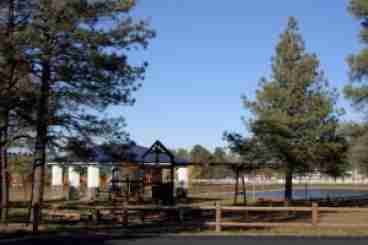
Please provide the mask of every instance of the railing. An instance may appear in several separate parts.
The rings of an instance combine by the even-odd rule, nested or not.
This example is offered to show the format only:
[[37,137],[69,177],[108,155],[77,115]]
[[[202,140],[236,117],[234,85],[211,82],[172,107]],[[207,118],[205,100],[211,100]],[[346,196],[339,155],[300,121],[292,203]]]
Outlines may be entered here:
[[[336,227],[343,228],[368,228],[368,223],[364,224],[360,223],[354,224],[347,224],[325,223],[320,223],[320,212],[335,212],[339,213],[344,212],[361,212],[368,213],[368,208],[343,208],[323,207],[319,207],[317,203],[313,203],[312,207],[221,207],[218,203],[216,206],[216,222],[207,224],[211,226],[215,226],[217,232],[221,232],[222,227],[284,227],[321,227],[332,228]],[[250,212],[254,211],[261,212],[311,212],[311,223],[304,222],[292,223],[278,223],[270,222],[266,223],[252,222],[246,223],[224,222],[222,220],[222,211],[231,211]]]
[[[215,222],[205,221],[199,224],[209,227],[214,227],[216,232],[221,232],[225,227],[254,228],[263,227],[263,228],[286,227],[325,228],[368,228],[368,223],[356,223],[354,224],[321,222],[321,212],[328,212],[341,213],[352,212],[367,213],[368,218],[368,208],[327,207],[319,207],[317,203],[313,203],[311,207],[237,207],[221,206],[219,202],[214,206],[129,206],[113,206],[109,207],[103,206],[77,206],[88,212],[91,219],[98,224],[105,212],[115,215],[117,222],[125,226],[129,226],[129,217],[134,214],[141,218],[143,224],[145,220],[145,213],[151,212],[171,212],[175,214],[180,224],[184,224],[185,216],[192,211],[210,211],[215,213]],[[292,213],[299,212],[311,214],[311,222],[241,222],[225,221],[229,218],[234,218],[234,216],[227,217],[223,212],[240,213],[248,214],[251,212],[259,212],[266,213],[279,212]],[[78,211],[66,211],[64,207],[57,207],[53,208],[49,206],[41,209],[46,211],[51,215],[65,217],[78,217]],[[242,216],[235,216],[237,218]]]
[[[319,207],[317,203],[313,203],[311,207],[233,207],[221,206],[218,202],[216,206],[198,207],[180,206],[182,207],[152,207],[136,206],[126,207],[127,210],[142,211],[142,212],[149,211],[158,211],[162,212],[167,211],[177,211],[178,217],[180,221],[184,221],[185,210],[211,210],[215,211],[215,222],[205,222],[204,225],[211,227],[215,227],[216,232],[221,232],[223,227],[241,227],[239,228],[249,227],[256,228],[261,227],[265,228],[282,227],[298,227],[313,228],[311,227],[320,228],[368,228],[368,223],[358,223],[354,224],[338,223],[340,224],[332,223],[326,223],[320,222],[320,216],[321,212],[333,212],[337,213],[352,212],[368,213],[368,208],[346,208],[324,207]],[[223,212],[245,212],[243,213],[256,212],[298,212],[311,213],[311,222],[294,222],[292,223],[282,222],[228,222],[224,221]],[[128,222],[128,216],[124,219]],[[124,214],[128,215],[128,211]]]

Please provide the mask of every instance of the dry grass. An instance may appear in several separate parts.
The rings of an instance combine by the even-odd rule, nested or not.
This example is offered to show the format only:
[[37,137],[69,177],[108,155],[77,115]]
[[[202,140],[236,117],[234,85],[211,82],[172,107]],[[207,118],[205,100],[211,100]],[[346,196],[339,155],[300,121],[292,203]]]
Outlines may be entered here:
[[[207,229],[200,231],[195,228],[193,229],[175,229],[169,232],[182,235],[258,235],[285,236],[368,236],[368,229],[354,229],[350,228],[338,229],[333,229],[325,228],[321,229],[313,228],[281,228],[259,229],[226,229],[221,233],[216,233],[212,230]],[[121,225],[113,224],[98,225],[82,223],[65,224],[57,223],[44,224],[41,227],[42,232],[48,233],[71,232],[69,233],[88,232],[99,232],[103,231],[107,233],[121,232]],[[192,195],[188,200],[187,204],[211,206],[220,201],[225,206],[230,206],[234,203],[232,196],[221,197],[215,194],[219,191],[233,191],[233,187],[226,186],[220,187],[212,185],[203,187],[201,191],[205,191],[208,193],[216,193],[209,195],[201,195],[203,194]],[[24,232],[26,233],[30,232],[30,227],[23,224],[27,219],[28,210],[24,208],[22,209],[10,209],[11,220],[12,224],[0,226],[0,233],[5,234]],[[319,220],[324,223],[339,223],[343,224],[356,223],[368,223],[368,214],[356,213],[322,213]],[[342,185],[315,185],[308,188],[364,189],[368,188],[364,186]],[[78,208],[79,202],[55,202],[66,208],[83,214],[87,212],[86,208]],[[256,218],[251,221],[266,221],[270,219],[277,218],[277,213],[273,214],[269,213],[258,213],[256,214],[252,214],[247,218]],[[278,185],[257,187],[256,191],[265,191],[280,190],[282,187]],[[270,203],[266,204],[258,203],[248,199],[248,204],[253,206],[258,205],[275,206],[282,205],[279,203]],[[235,213],[228,218],[243,222],[241,213]],[[289,220],[284,222],[304,221],[311,217],[301,216],[296,216],[294,220]],[[89,204],[90,206],[103,205],[112,205],[111,203],[104,201]],[[159,224],[157,228],[167,229],[163,225]],[[137,231],[133,230],[132,232],[143,232],[144,230],[137,229]],[[241,203],[243,197],[239,197],[239,203]]]
[[270,229],[248,229],[236,230],[234,229],[230,230],[226,230],[220,233],[217,233],[212,230],[199,231],[195,232],[182,232],[178,234],[183,235],[196,235],[200,236],[209,235],[217,235],[240,236],[296,236],[301,237],[305,236],[322,237],[363,237],[361,236],[368,237],[368,230],[366,229],[346,228],[342,229],[330,228],[311,228],[307,229],[303,228],[272,228]]

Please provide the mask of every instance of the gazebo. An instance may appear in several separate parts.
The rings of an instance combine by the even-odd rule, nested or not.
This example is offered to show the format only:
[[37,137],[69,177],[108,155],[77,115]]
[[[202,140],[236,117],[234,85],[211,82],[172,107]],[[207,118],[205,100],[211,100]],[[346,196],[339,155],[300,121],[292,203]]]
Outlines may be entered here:
[[124,180],[118,174],[114,175],[113,183],[117,184],[122,183],[138,183],[144,192],[146,186],[150,186],[152,191],[152,199],[156,202],[160,201],[164,204],[169,205],[175,205],[175,175],[177,172],[179,181],[180,182],[188,183],[187,168],[188,162],[182,159],[176,158],[172,152],[159,141],[156,141],[151,147],[147,148],[136,145],[129,147],[124,159],[118,164],[114,164],[114,172],[121,173],[128,172],[129,167],[134,169],[133,172],[140,172],[138,180]]
[[[55,160],[48,163],[52,168],[52,185],[62,185],[63,171],[65,167],[68,169],[69,183],[74,189],[80,188],[80,176],[78,172],[74,171],[76,167],[81,168],[87,168],[87,182],[89,197],[93,198],[95,192],[100,185],[99,181],[100,171],[101,167],[109,167],[112,172],[112,190],[114,190],[114,186],[126,183],[139,185],[140,190],[144,191],[148,185],[152,187],[152,198],[156,201],[162,201],[163,204],[170,205],[175,205],[175,176],[177,172],[178,182],[183,182],[187,187],[188,177],[187,170],[188,162],[182,159],[176,158],[174,154],[159,141],[157,141],[149,148],[134,144],[118,145],[109,146],[107,151],[106,147],[100,146],[90,149],[91,153],[87,159],[83,159],[73,156],[67,156],[62,159]],[[123,178],[129,175],[135,178]],[[168,177],[163,180],[163,176]]]

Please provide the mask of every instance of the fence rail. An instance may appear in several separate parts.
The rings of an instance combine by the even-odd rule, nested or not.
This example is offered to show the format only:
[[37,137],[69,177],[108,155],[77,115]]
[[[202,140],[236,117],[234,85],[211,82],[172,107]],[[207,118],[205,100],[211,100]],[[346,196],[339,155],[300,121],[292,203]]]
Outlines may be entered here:
[[[355,212],[368,213],[368,208],[346,208],[324,207],[319,207],[317,203],[313,203],[311,207],[221,207],[220,204],[216,205],[216,222],[208,222],[207,224],[210,226],[215,226],[217,232],[221,232],[223,227],[287,227],[298,227],[333,228],[368,228],[368,223],[364,224],[360,223],[353,224],[349,224],[323,223],[320,222],[320,212],[334,212],[338,213],[345,212]],[[304,222],[300,223],[276,223],[272,222],[258,223],[251,222],[247,223],[227,222],[223,222],[222,211],[242,211],[247,212],[251,211],[268,212],[279,212],[283,211],[290,212],[311,212],[311,223]]]
[[[215,222],[205,222],[204,225],[211,227],[215,227],[216,232],[221,232],[223,228],[227,227],[240,228],[251,227],[255,228],[262,227],[266,228],[285,227],[324,228],[368,228],[368,223],[359,223],[353,224],[339,223],[326,223],[320,222],[320,216],[321,212],[333,212],[337,213],[352,212],[368,213],[368,208],[351,208],[323,207],[319,207],[317,203],[313,203],[311,207],[234,207],[222,206],[218,204],[215,206],[202,206],[192,207],[188,206],[170,207],[158,207],[136,206],[127,206],[126,209],[133,211],[159,211],[163,212],[168,211],[177,211],[182,221],[186,209],[195,210],[215,210]],[[311,213],[311,222],[294,222],[290,223],[270,222],[228,222],[224,220],[223,212],[302,212]]]
[[[147,212],[172,212],[176,214],[181,225],[183,223],[187,211],[214,211],[215,222],[204,221],[200,224],[210,227],[214,227],[217,232],[221,232],[223,228],[231,227],[248,228],[252,227],[257,228],[262,227],[266,228],[285,227],[324,228],[368,228],[368,223],[358,223],[354,224],[338,223],[328,223],[320,221],[321,212],[329,212],[342,213],[351,212],[368,213],[368,208],[333,207],[319,207],[317,203],[313,203],[311,207],[237,207],[221,206],[218,202],[215,206],[130,206],[95,206],[81,205],[77,206],[79,210],[83,209],[89,213],[98,224],[102,215],[102,214],[107,211],[118,216],[118,222],[126,226],[129,226],[129,217],[134,214],[142,218],[142,222],[145,220],[144,215]],[[224,212],[231,213],[236,213],[243,212],[247,214],[250,212],[287,212],[296,212],[311,213],[311,222],[286,222],[282,223],[278,222],[234,222],[226,220],[225,217]],[[53,207],[48,205],[41,208],[52,215],[61,216],[65,213],[65,217],[77,217],[76,212],[77,212],[61,206],[57,206]],[[19,207],[9,206],[9,208],[25,208],[23,207]],[[60,210],[64,212],[58,212],[55,210]]]
[[[261,227],[269,228],[278,227],[298,227],[313,228],[311,227],[320,228],[368,228],[368,222],[366,223],[347,224],[343,223],[338,224],[336,223],[326,223],[320,222],[320,216],[321,212],[333,212],[337,213],[352,212],[368,213],[368,208],[350,208],[342,207],[344,208],[330,207],[319,207],[317,203],[313,203],[311,207],[236,207],[222,206],[218,204],[215,206],[178,206],[174,207],[166,206],[168,207],[156,206],[126,206],[122,209],[128,210],[123,214],[129,217],[130,211],[151,212],[163,212],[176,211],[180,221],[183,221],[187,210],[215,211],[215,222],[203,222],[204,226],[215,227],[216,232],[221,232],[224,227],[237,227],[241,228],[250,227],[256,228]],[[311,222],[294,222],[290,223],[270,222],[229,222],[224,220],[223,213],[226,212],[243,212],[247,213],[252,212],[298,212],[311,213]],[[98,211],[118,209],[117,207],[95,207]],[[125,217],[126,225],[128,225],[128,217]]]

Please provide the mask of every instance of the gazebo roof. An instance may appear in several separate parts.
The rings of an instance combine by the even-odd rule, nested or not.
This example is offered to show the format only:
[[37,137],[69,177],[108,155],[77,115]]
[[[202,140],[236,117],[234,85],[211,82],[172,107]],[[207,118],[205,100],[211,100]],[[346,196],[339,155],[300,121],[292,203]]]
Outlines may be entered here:
[[57,163],[61,163],[61,162],[69,164],[78,163],[82,165],[90,163],[98,163],[102,165],[114,165],[119,164],[123,162],[127,162],[136,164],[141,165],[164,166],[168,166],[174,163],[175,166],[185,166],[189,165],[189,162],[183,159],[176,158],[161,142],[157,141],[149,148],[134,144],[127,144],[104,146],[103,145],[91,148],[88,156],[80,156],[74,154],[70,155],[70,154],[63,157],[55,158],[53,162]]

